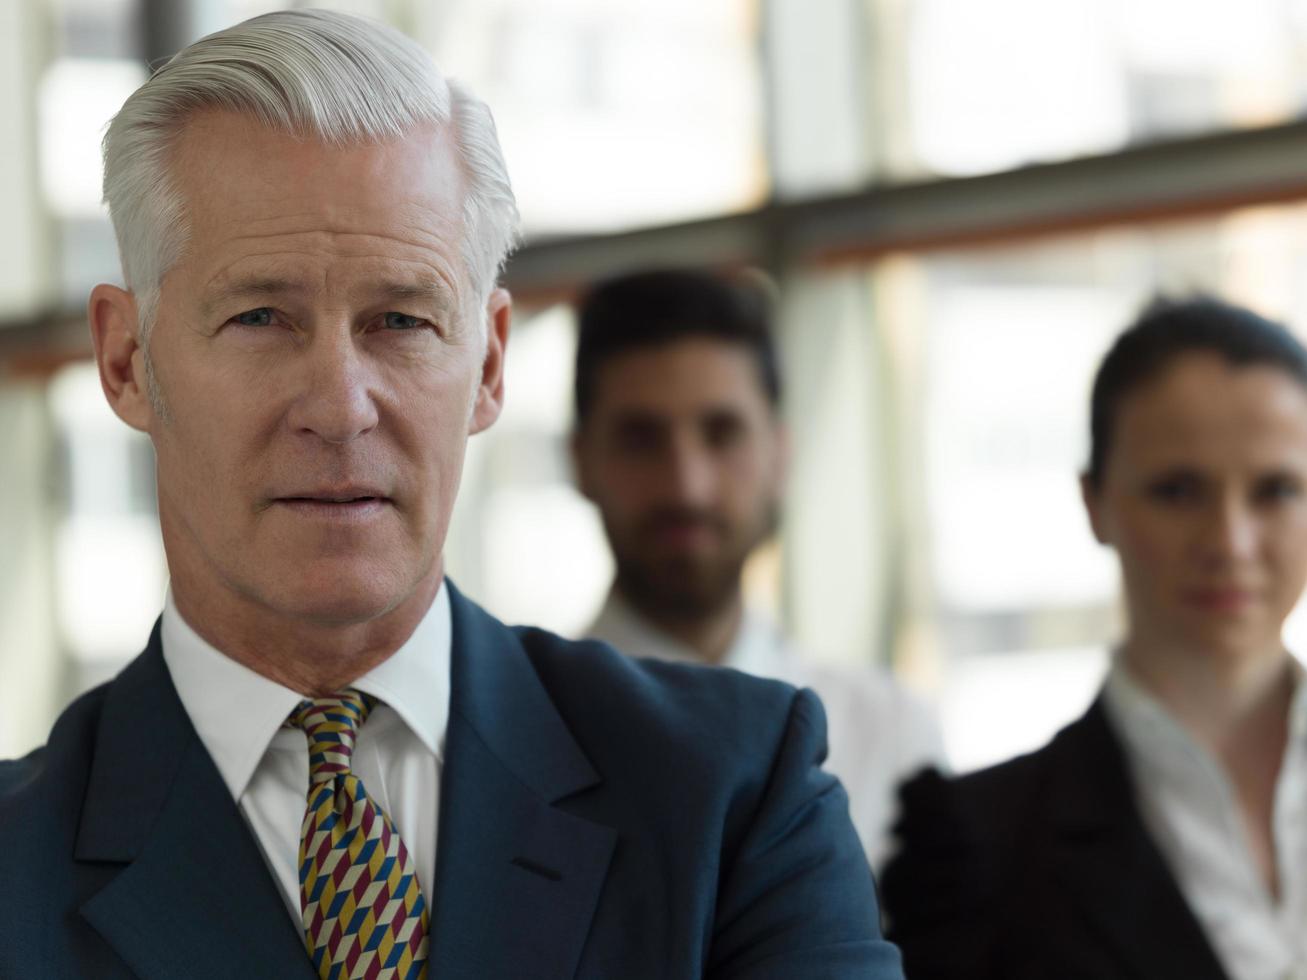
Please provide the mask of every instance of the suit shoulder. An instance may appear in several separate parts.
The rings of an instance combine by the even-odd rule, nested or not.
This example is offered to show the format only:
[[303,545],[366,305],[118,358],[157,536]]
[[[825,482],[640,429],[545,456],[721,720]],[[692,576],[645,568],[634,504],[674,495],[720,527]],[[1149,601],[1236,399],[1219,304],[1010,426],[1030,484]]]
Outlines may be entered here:
[[908,840],[998,838],[1006,836],[1020,823],[1019,816],[1038,800],[1038,789],[1050,760],[1051,745],[986,768],[956,776],[948,776],[932,767],[904,783],[900,790],[900,817],[897,829],[901,838]]
[[66,708],[56,721],[46,744],[17,759],[0,760],[0,836],[12,843],[17,836],[45,828],[50,823],[59,823],[74,816],[87,779],[93,754],[93,744],[107,685],[103,685],[83,695]]
[[802,696],[789,684],[716,667],[630,658],[599,640],[570,641],[539,629],[518,628],[517,634],[544,685],[572,726],[593,727],[597,735],[605,730],[658,744],[661,750],[683,752],[684,763],[696,758],[708,766],[731,765],[742,758],[756,759],[775,750],[795,716],[824,733],[824,716],[819,702],[810,693]]
[[956,891],[980,894],[1001,884],[1017,854],[1034,845],[1051,782],[1061,774],[1075,778],[1066,765],[1066,729],[1051,742],[1037,750],[987,768],[951,778],[932,768],[905,782],[899,792],[899,816],[894,828],[898,847],[883,876],[887,902],[892,911],[920,891],[920,882],[929,877],[936,892]]
[[[610,698],[626,701],[633,708],[645,702],[659,711],[698,710],[703,706],[744,707],[763,712],[774,711],[787,714],[796,692],[794,686],[784,681],[766,679],[719,667],[635,658],[623,654],[601,640],[569,640],[539,628],[518,627],[514,630],[545,684],[552,687],[587,689],[599,683]],[[734,720],[729,714],[718,719],[727,724]]]
[[833,741],[838,737],[882,746],[903,763],[903,772],[915,763],[911,772],[930,762],[942,762],[944,758],[943,742],[934,710],[928,703],[900,682],[889,670],[873,665],[851,666],[798,662],[788,666],[780,677],[798,687],[810,687],[821,699],[831,719]]

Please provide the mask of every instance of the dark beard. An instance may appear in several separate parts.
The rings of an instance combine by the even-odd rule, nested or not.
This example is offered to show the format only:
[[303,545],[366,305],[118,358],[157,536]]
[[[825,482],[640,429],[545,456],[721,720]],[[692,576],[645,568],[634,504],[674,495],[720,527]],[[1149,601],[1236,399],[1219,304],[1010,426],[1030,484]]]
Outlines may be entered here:
[[[778,522],[779,507],[772,503],[749,533],[711,558],[697,559],[686,556],[654,561],[630,552],[634,549],[614,549],[617,589],[626,600],[651,619],[660,620],[699,621],[719,613],[737,599],[744,565],[750,554],[774,533]],[[669,519],[695,519],[714,523],[724,534],[730,531],[712,516],[669,511],[651,516],[651,523]]]
[[616,577],[617,589],[628,602],[651,618],[687,621],[697,621],[716,614],[733,601],[738,590],[745,555],[736,560],[709,563],[703,562],[675,561],[661,563],[655,567],[640,563],[618,561]]

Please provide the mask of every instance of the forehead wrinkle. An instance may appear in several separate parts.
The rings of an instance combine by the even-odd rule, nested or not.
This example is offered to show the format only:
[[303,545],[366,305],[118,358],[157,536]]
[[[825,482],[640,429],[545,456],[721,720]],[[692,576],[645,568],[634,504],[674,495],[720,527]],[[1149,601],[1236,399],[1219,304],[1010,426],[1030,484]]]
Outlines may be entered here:
[[348,258],[369,263],[362,273],[353,267],[330,264],[323,270],[324,288],[330,292],[335,282],[340,281],[340,290],[354,302],[374,302],[378,300],[430,301],[443,312],[457,310],[460,300],[459,280],[440,262],[431,261],[438,257],[427,254],[408,257],[371,253],[353,255]]
[[[406,238],[387,233],[313,227],[301,229],[280,228],[274,232],[261,233],[256,229],[226,235],[212,247],[214,251],[223,252],[235,248],[255,247],[256,251],[244,251],[246,255],[282,252],[350,258],[381,254],[390,249],[398,248],[407,253],[415,252],[447,261],[458,256],[457,248],[436,235],[418,230],[419,234],[413,238]],[[265,243],[262,248],[256,248],[259,242]]]
[[[464,216],[461,208],[452,206],[450,202],[425,200],[420,196],[380,205],[365,199],[343,201],[336,199],[287,200],[285,188],[273,185],[266,194],[244,193],[234,206],[220,211],[211,210],[201,201],[195,211],[201,221],[207,220],[219,225],[236,225],[256,229],[271,223],[285,227],[290,232],[317,230],[330,232],[391,235],[394,229],[404,229],[432,242],[441,242],[450,237],[457,239],[463,234]],[[431,234],[429,229],[442,229],[446,234]]]
[[410,299],[428,297],[443,307],[455,308],[458,304],[460,280],[443,256],[423,250],[396,256],[387,252],[362,250],[341,254],[335,250],[318,248],[290,249],[269,243],[265,248],[246,251],[218,268],[208,279],[206,290],[213,298],[205,306],[242,292],[269,293],[277,291],[273,286],[281,286],[284,292],[330,292],[338,281],[353,296],[393,295]]

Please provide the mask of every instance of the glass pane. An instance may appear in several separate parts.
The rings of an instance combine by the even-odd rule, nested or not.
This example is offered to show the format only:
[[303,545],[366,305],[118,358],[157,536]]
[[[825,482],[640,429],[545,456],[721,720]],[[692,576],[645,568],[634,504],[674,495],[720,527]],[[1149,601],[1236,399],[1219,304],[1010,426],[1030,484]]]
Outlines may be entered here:
[[[320,5],[388,20],[429,47],[443,71],[469,85],[492,108],[528,235],[620,229],[744,209],[762,202],[767,186],[753,0],[667,0],[654,4],[638,0],[448,0],[442,3],[338,0]],[[272,0],[226,0],[223,25],[286,5]]]
[[58,18],[59,42],[58,53],[64,57],[120,59],[140,58],[142,53],[138,30],[140,11],[140,0],[45,0],[53,14]]
[[451,4],[422,18],[416,35],[430,46],[444,70],[466,81],[493,108],[527,233],[616,229],[746,208],[760,202],[766,190],[760,98],[751,0],[667,0],[654,4],[636,0],[478,0]]
[[109,120],[146,77],[145,67],[139,61],[96,58],[59,58],[46,69],[39,94],[40,173],[47,209],[59,221],[61,295],[71,309],[82,305],[91,286],[102,281],[120,281],[120,268],[113,233],[102,201],[100,143]]
[[57,441],[63,448],[54,539],[55,601],[63,646],[76,661],[117,666],[139,652],[162,606],[167,577],[153,495],[153,455],[146,437],[122,424],[106,403],[95,366],[85,362],[64,368],[49,385],[49,404]]
[[1154,139],[1286,121],[1298,115],[1307,79],[1307,6],[1300,0],[1213,0],[1198,4],[1177,0],[994,0],[981,4],[966,0],[917,0],[907,5],[879,2],[883,44],[906,47],[900,99],[888,99],[887,123],[908,146],[896,158],[909,172],[965,175],[1106,151]]
[[[946,735],[955,763],[966,769],[1037,746],[1086,706],[1097,686],[1108,647],[1121,633],[1115,559],[1091,539],[1076,480],[1087,457],[1089,387],[1099,360],[1116,334],[1156,292],[1184,295],[1199,290],[1227,297],[1304,330],[1307,325],[1307,294],[1300,272],[1307,254],[1307,206],[1249,208],[1218,218],[1109,230],[1013,245],[903,257],[879,265],[874,275],[892,333],[920,337],[919,357],[901,360],[904,419],[917,419],[924,434],[915,462],[925,487],[912,552],[926,556],[929,572],[918,607],[923,620],[903,631],[901,652],[910,663],[924,643],[936,656]],[[1307,613],[1298,614],[1286,630],[1291,649],[1307,644]]]
[[49,306],[54,288],[52,280],[52,231],[41,199],[37,161],[33,147],[37,126],[33,95],[46,56],[47,32],[41,12],[29,3],[0,3],[0,148],[0,212],[5,220],[4,234],[0,238],[0,328]]

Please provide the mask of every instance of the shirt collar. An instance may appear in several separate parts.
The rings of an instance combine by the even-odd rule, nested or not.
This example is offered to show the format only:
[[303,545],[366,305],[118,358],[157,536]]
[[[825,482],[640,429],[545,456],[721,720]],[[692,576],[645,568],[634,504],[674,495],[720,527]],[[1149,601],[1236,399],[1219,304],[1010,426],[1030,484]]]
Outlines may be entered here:
[[[613,589],[586,635],[606,642],[622,652],[635,657],[687,663],[702,663],[702,659],[688,646],[667,634],[651,623]],[[747,609],[721,665],[755,674],[768,675],[778,669],[787,652],[785,642],[776,628],[762,617]]]
[[[207,642],[182,618],[169,589],[162,617],[163,658],[186,711],[234,798],[239,800],[278,730],[303,696],[229,658]],[[354,682],[353,686],[380,699],[395,712],[431,753],[441,757],[449,713],[450,660],[452,637],[451,613],[447,586],[442,583],[433,603],[408,640],[391,656]]]
[[[1115,728],[1137,758],[1151,762],[1162,772],[1169,772],[1167,761],[1181,754],[1209,766],[1215,765],[1206,751],[1170,713],[1165,706],[1139,684],[1131,675],[1119,651],[1113,655],[1102,693],[1104,706]],[[1289,738],[1296,741],[1307,735],[1307,685],[1303,667],[1294,659],[1292,666],[1295,688],[1289,715]]]

